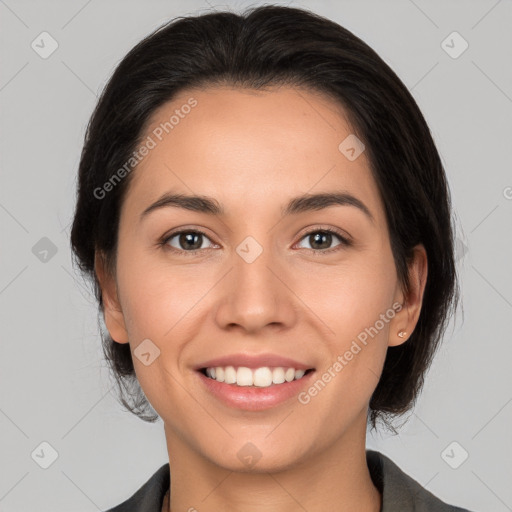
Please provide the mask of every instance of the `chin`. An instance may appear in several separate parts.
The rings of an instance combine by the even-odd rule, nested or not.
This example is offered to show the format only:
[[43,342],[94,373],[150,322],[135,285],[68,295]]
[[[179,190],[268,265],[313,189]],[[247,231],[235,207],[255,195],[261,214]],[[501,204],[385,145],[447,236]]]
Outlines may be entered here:
[[276,449],[276,443],[270,443],[263,437],[260,443],[258,440],[237,442],[232,439],[229,447],[225,450],[220,450],[213,453],[204,454],[213,464],[226,470],[241,473],[251,473],[255,474],[274,473],[288,470],[293,468],[302,463],[305,456],[301,451],[301,447],[295,446],[287,446],[283,444],[279,444],[279,450]]

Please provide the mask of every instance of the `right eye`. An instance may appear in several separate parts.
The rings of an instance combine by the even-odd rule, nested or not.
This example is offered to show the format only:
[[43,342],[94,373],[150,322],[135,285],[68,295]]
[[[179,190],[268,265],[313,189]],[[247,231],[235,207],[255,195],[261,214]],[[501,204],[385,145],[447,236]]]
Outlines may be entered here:
[[169,248],[172,252],[190,255],[194,255],[199,251],[204,250],[203,243],[205,240],[210,240],[204,231],[189,229],[187,230],[182,230],[174,232],[167,236],[159,243],[166,248]]

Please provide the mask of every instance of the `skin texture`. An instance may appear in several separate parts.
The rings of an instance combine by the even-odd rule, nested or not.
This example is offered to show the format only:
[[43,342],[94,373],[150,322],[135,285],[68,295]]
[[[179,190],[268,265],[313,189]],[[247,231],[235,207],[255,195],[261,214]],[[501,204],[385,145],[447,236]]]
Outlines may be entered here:
[[[185,91],[154,113],[146,136],[192,97],[199,103],[151,150],[136,170],[122,206],[115,277],[108,274],[98,253],[95,268],[103,290],[105,323],[115,342],[129,343],[132,351],[147,337],[160,349],[160,356],[147,367],[133,356],[137,378],[149,401],[163,420],[171,469],[171,510],[223,511],[227,510],[291,512],[297,510],[380,511],[381,497],[372,482],[366,463],[365,442],[368,403],[380,376],[388,347],[406,342],[418,321],[427,274],[426,252],[420,244],[410,268],[412,291],[405,297],[397,279],[383,206],[364,151],[355,161],[349,161],[337,147],[352,132],[340,106],[320,93],[286,86],[261,91],[220,87]],[[274,353],[308,363],[320,375],[350,348],[356,336],[377,321],[396,302],[405,305],[306,406],[295,397],[274,408],[256,413],[228,407],[208,393],[193,367],[208,359],[235,353]],[[374,223],[354,206],[339,206],[282,217],[281,208],[293,197],[306,193],[342,191],[348,191],[364,202],[374,217]],[[221,217],[169,207],[155,210],[140,220],[141,213],[166,191],[212,196],[227,210]],[[195,255],[174,236],[165,247],[157,242],[173,229],[183,227],[207,232]],[[331,244],[316,250],[315,240],[305,233],[318,228],[337,228],[354,242],[348,247],[333,234]],[[235,249],[249,235],[264,248],[260,256],[249,265]],[[249,442],[257,446],[262,458],[250,469],[236,455]],[[403,339],[397,335],[402,329],[408,333]],[[181,254],[169,251],[170,244]]]

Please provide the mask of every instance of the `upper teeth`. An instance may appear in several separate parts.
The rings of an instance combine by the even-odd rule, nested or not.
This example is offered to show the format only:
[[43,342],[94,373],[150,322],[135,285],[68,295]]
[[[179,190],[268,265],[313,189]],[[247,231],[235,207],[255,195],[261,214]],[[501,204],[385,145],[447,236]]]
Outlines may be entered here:
[[272,368],[266,367],[261,367],[254,370],[246,367],[239,367],[237,369],[231,365],[226,367],[210,367],[206,369],[207,376],[220,382],[224,382],[228,384],[235,384],[239,386],[250,386],[267,387],[273,384],[279,384],[301,378],[305,375],[305,370],[297,370],[293,368],[276,367]]

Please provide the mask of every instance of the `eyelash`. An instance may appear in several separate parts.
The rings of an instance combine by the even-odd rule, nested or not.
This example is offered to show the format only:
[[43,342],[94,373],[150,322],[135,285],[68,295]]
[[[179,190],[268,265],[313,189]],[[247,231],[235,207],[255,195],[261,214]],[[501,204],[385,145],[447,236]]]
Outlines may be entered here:
[[[328,233],[334,235],[340,239],[341,243],[333,248],[324,250],[316,249],[305,249],[316,256],[321,256],[332,253],[352,245],[352,241],[347,238],[339,231],[333,228],[316,228],[313,230],[309,231],[301,236],[300,240],[301,240],[315,233]],[[158,245],[176,254],[187,256],[194,256],[203,249],[197,249],[189,251],[174,248],[168,245],[169,240],[178,235],[186,233],[200,234],[208,239],[210,239],[208,235],[199,229],[185,229],[183,230],[177,231],[165,236],[159,241]]]

